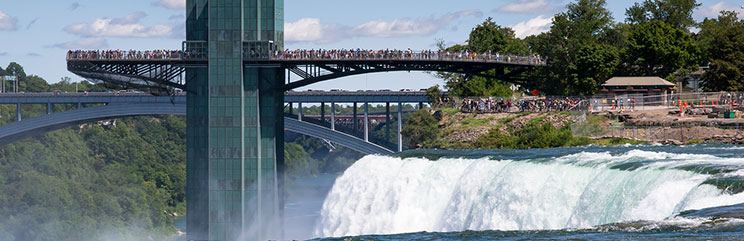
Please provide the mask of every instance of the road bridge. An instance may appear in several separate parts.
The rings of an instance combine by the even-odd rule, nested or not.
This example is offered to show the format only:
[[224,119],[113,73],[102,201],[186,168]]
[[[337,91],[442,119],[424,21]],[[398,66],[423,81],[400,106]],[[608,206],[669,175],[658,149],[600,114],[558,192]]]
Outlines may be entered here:
[[[53,92],[41,93],[8,93],[0,94],[0,104],[13,104],[18,106],[17,118],[18,122],[0,127],[0,145],[4,145],[30,136],[37,135],[50,131],[87,122],[110,118],[141,115],[178,114],[185,116],[186,96],[182,94],[171,96],[154,96],[147,93],[127,92],[81,92],[75,93]],[[349,102],[353,103],[360,102],[394,101],[415,102],[424,101],[426,97],[424,92],[361,91],[353,92],[342,92],[309,91],[307,92],[286,92],[287,99],[301,103],[312,103],[320,101],[337,101],[341,103]],[[329,130],[321,125],[315,125],[307,123],[295,123],[303,120],[285,118],[285,121],[292,121],[293,125],[285,128],[286,130],[330,141],[365,154],[386,153],[392,152],[373,143],[336,130],[335,126]],[[47,116],[40,117],[23,120],[22,105],[41,104],[47,106]],[[77,110],[71,110],[55,113],[53,105],[68,104],[77,105]],[[370,122],[374,121],[383,122],[384,113],[372,113],[366,121]],[[338,122],[329,117],[326,121],[340,123],[354,115],[341,115]],[[111,108],[91,107],[86,105],[102,104]],[[388,112],[385,121],[390,121],[390,113]],[[321,119],[320,117],[306,116],[308,118]],[[361,123],[362,117],[354,117]]]
[[[119,103],[110,105],[91,107],[55,113],[8,124],[0,127],[0,146],[55,130],[100,120],[123,117],[149,115],[186,115],[186,103],[174,103],[156,102],[154,103],[133,103],[125,104]],[[368,142],[348,134],[305,122],[290,118],[285,118],[285,130],[333,142],[364,154],[392,154],[392,151],[373,143]]]

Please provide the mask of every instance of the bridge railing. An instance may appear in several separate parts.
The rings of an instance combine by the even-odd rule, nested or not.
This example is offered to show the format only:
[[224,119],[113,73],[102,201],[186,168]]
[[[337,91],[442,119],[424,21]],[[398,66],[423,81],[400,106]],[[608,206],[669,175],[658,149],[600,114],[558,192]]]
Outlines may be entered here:
[[[398,60],[425,61],[483,62],[534,65],[545,65],[548,58],[537,55],[517,55],[487,52],[488,53],[442,51],[422,50],[418,51],[410,50],[347,50],[343,49],[325,50],[306,50],[296,50],[274,51],[268,54],[257,54],[245,52],[244,60],[267,60],[304,61],[320,61],[325,60],[338,61]],[[144,51],[132,50],[128,51],[122,50],[70,50],[67,54],[67,60],[204,60],[206,55],[202,53],[195,53],[191,55],[189,51],[177,50],[152,50]]]
[[497,53],[490,52],[480,53],[466,51],[456,52],[451,51],[413,50],[343,50],[324,50],[295,50],[277,51],[271,57],[271,59],[278,60],[348,60],[352,61],[359,60],[401,60],[424,61],[437,61],[482,62],[507,63],[521,64],[544,65],[547,61],[547,57],[542,57],[538,55],[526,55],[528,56]]

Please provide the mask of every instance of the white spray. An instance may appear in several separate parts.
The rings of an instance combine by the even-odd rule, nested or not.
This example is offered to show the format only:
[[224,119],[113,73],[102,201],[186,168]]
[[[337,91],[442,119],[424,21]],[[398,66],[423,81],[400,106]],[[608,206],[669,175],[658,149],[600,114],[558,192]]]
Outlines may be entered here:
[[[442,159],[437,161],[415,158],[404,159],[380,156],[367,156],[360,160],[339,177],[325,200],[315,235],[319,237],[334,237],[354,235],[403,233],[424,231],[441,232],[472,230],[523,230],[581,228],[616,222],[636,220],[660,220],[674,215],[683,210],[733,204],[744,202],[744,193],[727,195],[711,185],[700,185],[709,176],[671,168],[680,165],[695,163],[720,163],[744,165],[744,159],[721,158],[706,155],[673,154],[654,152],[632,151],[623,155],[613,156],[608,153],[581,153],[562,157],[546,163],[519,161],[479,159]],[[630,171],[608,168],[609,164],[638,161],[639,157],[653,161],[646,166]],[[668,161],[671,157],[677,161]]]

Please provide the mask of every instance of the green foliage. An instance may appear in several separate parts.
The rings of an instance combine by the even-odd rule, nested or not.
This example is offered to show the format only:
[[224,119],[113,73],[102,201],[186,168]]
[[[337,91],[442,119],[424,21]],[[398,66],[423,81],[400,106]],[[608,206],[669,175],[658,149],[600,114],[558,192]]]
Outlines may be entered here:
[[120,120],[117,125],[109,130],[95,124],[80,131],[70,128],[49,133],[42,136],[17,142],[0,148],[0,204],[0,215],[8,217],[0,221],[0,235],[5,240],[101,240],[104,234],[113,237],[148,234],[155,239],[163,239],[175,231],[170,213],[184,213],[185,169],[184,143],[185,123],[182,117],[168,117],[157,119],[143,117]]
[[614,45],[605,44],[608,34],[619,35],[612,31],[613,23],[612,15],[606,8],[606,2],[602,0],[580,0],[574,3],[568,4],[566,11],[558,14],[554,17],[550,32],[530,39],[529,42],[530,48],[545,56],[549,56],[549,66],[543,69],[538,78],[543,81],[538,88],[550,94],[573,95],[592,94],[595,90],[591,87],[606,80],[605,78],[612,69],[606,65],[594,68],[588,71],[583,68],[601,61],[614,62],[615,54]]
[[565,126],[557,129],[550,123],[541,123],[541,118],[535,118],[521,128],[513,130],[509,134],[503,133],[497,129],[493,129],[486,135],[481,136],[474,145],[478,148],[487,149],[520,149],[545,148],[586,145],[592,143],[586,138],[575,138],[572,133],[569,126]]
[[26,78],[26,74],[23,67],[19,64],[15,62],[11,62],[6,68],[4,71],[6,75],[16,76],[17,78],[22,79]]
[[682,69],[692,69],[696,68],[699,61],[700,53],[699,48],[688,33],[658,20],[652,20],[652,21],[633,26],[628,41],[628,47],[622,50],[622,54],[626,71],[629,75],[658,76],[665,77]]
[[460,112],[460,110],[459,109],[451,108],[442,108],[441,111],[448,115],[453,115]]
[[701,144],[705,142],[701,139],[700,139],[694,138],[696,139],[691,139],[685,142],[686,145],[688,145]]
[[592,141],[592,144],[597,145],[603,145],[605,146],[616,145],[633,144],[631,145],[640,144],[647,144],[647,142],[634,140],[618,137],[614,137],[612,138],[604,139],[600,139]]
[[490,16],[481,24],[477,26],[471,31],[466,48],[470,51],[478,53],[485,53],[490,51],[494,53],[527,54],[526,45],[515,36],[515,32],[510,28],[497,25]]
[[426,94],[431,104],[432,103],[436,103],[441,100],[442,96],[442,89],[441,91],[438,84],[427,89]]
[[[506,54],[528,54],[527,44],[515,37],[514,31],[510,28],[497,25],[492,18],[488,18],[482,23],[474,28],[471,32],[468,40],[468,44],[464,46],[458,45],[446,48],[441,41],[438,45],[443,51],[458,52],[465,50],[471,51],[480,54],[488,52]],[[463,74],[447,73],[437,73],[437,76],[445,80],[450,96],[468,97],[479,96],[511,96],[512,92],[509,88],[510,84],[498,79],[479,77],[472,77],[466,78]],[[495,72],[490,71],[485,74],[495,76]]]
[[744,90],[744,20],[739,19],[737,13],[729,11],[730,12],[722,12],[720,16],[716,19],[707,19],[703,21],[699,35],[699,41],[707,53],[707,60],[710,61],[710,68],[703,76],[705,89],[711,91],[740,91]]
[[578,71],[572,76],[573,80],[569,81],[569,94],[594,94],[599,90],[599,86],[612,76],[619,61],[619,54],[617,49],[612,46],[604,44],[595,44],[585,46],[579,50],[579,55],[576,61],[576,67]]
[[642,24],[657,20],[662,21],[674,28],[681,29],[687,29],[687,28],[695,25],[692,15],[694,10],[702,5],[695,0],[646,0],[642,3],[636,3],[631,7],[626,10],[626,22],[633,24]]
[[292,179],[300,177],[312,176],[317,174],[319,169],[318,162],[312,159],[309,154],[305,151],[301,145],[294,143],[285,143],[284,150],[285,167],[286,169],[285,174],[288,178]]
[[419,110],[421,111],[414,112],[407,121],[401,133],[409,142],[409,147],[413,149],[418,147],[425,146],[429,144],[439,136],[438,121],[426,110]]

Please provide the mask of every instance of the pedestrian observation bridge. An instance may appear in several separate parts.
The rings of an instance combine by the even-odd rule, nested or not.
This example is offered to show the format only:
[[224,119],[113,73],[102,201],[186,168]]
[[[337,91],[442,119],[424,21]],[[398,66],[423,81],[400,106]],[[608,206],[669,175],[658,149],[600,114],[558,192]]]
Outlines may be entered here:
[[[454,52],[425,50],[421,51],[403,50],[316,50],[268,51],[258,55],[254,51],[244,50],[243,64],[247,66],[254,65],[275,65],[286,70],[284,90],[290,90],[327,80],[361,74],[397,71],[425,71],[459,73],[469,76],[478,76],[494,78],[528,87],[533,85],[528,74],[534,67],[546,65],[546,59],[539,56],[523,56],[493,53]],[[68,51],[67,58],[68,70],[80,76],[94,80],[99,80],[125,87],[134,88],[147,87],[153,89],[167,90],[169,87],[189,91],[184,74],[187,68],[208,68],[208,54],[205,49],[197,48],[192,50],[128,51],[115,50],[101,51]],[[190,46],[195,44],[183,43]]]
[[[374,143],[382,140],[370,140],[369,134],[371,131],[368,126],[373,118],[378,122],[391,123],[390,103],[398,104],[399,111],[403,112],[401,103],[412,103],[421,105],[428,100],[425,92],[417,91],[352,91],[311,91],[297,92],[289,91],[284,94],[288,113],[285,113],[285,130],[292,132],[317,138],[355,150],[365,154],[387,154],[393,152],[387,143],[386,147]],[[172,96],[154,96],[148,93],[128,92],[89,92],[67,93],[58,91],[42,93],[0,93],[0,104],[10,104],[17,105],[17,111],[14,122],[0,127],[0,146],[58,129],[111,118],[147,115],[186,115],[186,94],[178,93]],[[358,116],[355,108],[353,114],[343,114],[336,118],[335,104],[348,104],[356,107],[359,102],[366,106],[370,103],[386,103],[387,113],[373,113],[374,117],[364,108],[363,116]],[[22,110],[24,105],[46,105],[46,115],[25,119]],[[316,105],[320,104],[321,114],[302,118],[303,103]],[[359,126],[364,126],[366,135],[360,133]],[[330,105],[331,111],[326,115],[326,103]],[[386,136],[390,136],[389,124],[387,125]],[[293,113],[295,103],[297,114]],[[63,104],[68,108],[59,108]],[[401,147],[403,143],[395,143]],[[65,109],[60,111],[55,109]]]

